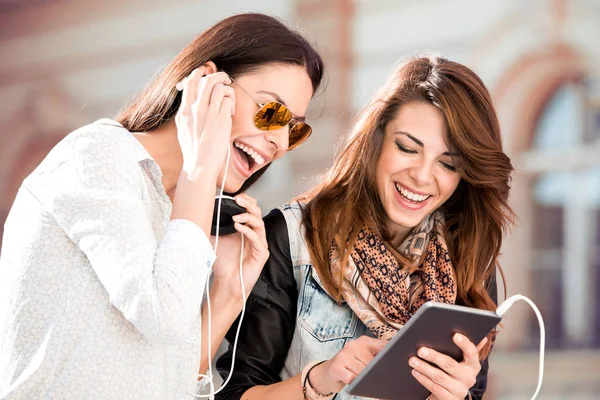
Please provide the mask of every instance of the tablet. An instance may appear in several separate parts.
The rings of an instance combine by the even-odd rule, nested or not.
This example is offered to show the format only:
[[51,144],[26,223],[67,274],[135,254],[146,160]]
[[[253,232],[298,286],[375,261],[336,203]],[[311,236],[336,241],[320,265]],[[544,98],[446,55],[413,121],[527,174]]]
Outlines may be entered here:
[[424,304],[355,379],[346,389],[349,394],[380,399],[424,400],[430,395],[429,391],[418,382],[411,374],[412,369],[408,364],[409,357],[416,356],[418,348],[425,346],[431,348],[448,355],[458,361],[462,360],[462,350],[453,342],[452,337],[454,333],[461,333],[477,345],[502,319],[494,312],[467,307],[440,303],[430,301]]

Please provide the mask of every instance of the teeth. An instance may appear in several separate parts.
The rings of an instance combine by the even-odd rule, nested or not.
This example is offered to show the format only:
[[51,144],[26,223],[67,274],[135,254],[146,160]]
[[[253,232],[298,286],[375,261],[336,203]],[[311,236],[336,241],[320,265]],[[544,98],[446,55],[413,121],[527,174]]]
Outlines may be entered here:
[[252,149],[242,144],[236,142],[235,141],[234,146],[240,149],[252,157],[256,163],[260,166],[264,164],[265,163],[265,159],[260,155]]
[[396,183],[396,188],[401,194],[404,197],[411,201],[416,202],[422,202],[426,200],[431,196],[429,195],[420,195],[409,191],[403,187]]

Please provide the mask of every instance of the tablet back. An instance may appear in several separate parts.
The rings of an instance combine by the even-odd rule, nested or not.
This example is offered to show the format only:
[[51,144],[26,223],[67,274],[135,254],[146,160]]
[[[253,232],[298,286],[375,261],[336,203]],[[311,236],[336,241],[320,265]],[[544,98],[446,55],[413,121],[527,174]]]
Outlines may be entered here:
[[426,302],[409,321],[390,341],[384,348],[347,388],[349,394],[382,399],[425,400],[430,393],[411,374],[411,368],[408,364],[409,357],[416,356],[417,350],[421,347],[425,346],[446,354],[459,361],[462,359],[462,351],[452,340],[453,334],[458,332],[468,337],[473,343],[478,344],[497,324],[502,319],[492,311],[485,311],[467,307],[430,302]]

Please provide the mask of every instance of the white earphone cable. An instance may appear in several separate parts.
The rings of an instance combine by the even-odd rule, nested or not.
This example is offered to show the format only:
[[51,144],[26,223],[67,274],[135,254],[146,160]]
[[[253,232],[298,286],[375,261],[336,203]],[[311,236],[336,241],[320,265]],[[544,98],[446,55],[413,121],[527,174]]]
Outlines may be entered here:
[[[212,328],[211,323],[212,316],[211,312],[210,293],[210,275],[206,281],[206,285],[205,290],[206,294],[208,317],[208,346],[207,353],[208,361],[208,369],[207,374],[198,374],[197,378],[207,379],[210,389],[209,394],[205,395],[193,394],[194,397],[203,399],[207,398],[212,400],[216,394],[223,390],[228,383],[233,373],[238,340],[241,329],[242,323],[246,308],[246,293],[243,281],[243,272],[244,242],[244,235],[241,233],[240,269],[240,281],[243,301],[242,310],[239,321],[234,342],[232,361],[229,376],[219,389],[215,391],[213,379],[212,360],[212,339],[211,332]],[[218,201],[214,252],[217,253],[219,241],[219,228],[220,222],[221,206],[231,153],[231,148],[228,147],[227,158]],[[202,359],[202,345],[200,342],[200,359]]]

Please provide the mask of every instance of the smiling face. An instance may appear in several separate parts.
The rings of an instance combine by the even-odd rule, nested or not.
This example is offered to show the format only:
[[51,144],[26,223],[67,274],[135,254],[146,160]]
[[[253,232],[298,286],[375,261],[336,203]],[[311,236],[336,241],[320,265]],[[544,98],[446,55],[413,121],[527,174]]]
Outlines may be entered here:
[[[311,81],[304,67],[295,65],[277,64],[268,64],[255,71],[234,78],[235,83],[231,84],[235,91],[236,109],[232,122],[231,147],[231,155],[224,191],[231,193],[237,192],[246,180],[253,174],[273,161],[283,156],[288,149],[289,133],[289,125],[275,130],[266,131],[258,129],[254,124],[255,115],[260,108],[255,101],[265,104],[271,101],[278,101],[283,104],[297,117],[304,117],[305,113],[313,94]],[[217,183],[222,181],[224,168],[219,175]]]
[[423,219],[441,206],[454,192],[460,181],[460,177],[454,166],[455,155],[451,154],[445,141],[446,129],[444,118],[439,109],[427,103],[413,101],[401,106],[394,117],[385,127],[385,137],[375,171],[377,190],[388,219],[388,230],[396,235],[396,240],[403,241],[411,229],[420,223]]

